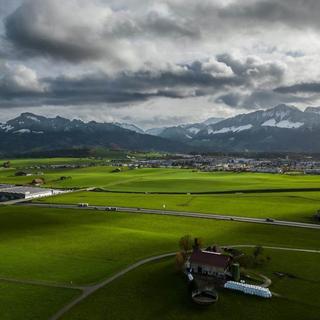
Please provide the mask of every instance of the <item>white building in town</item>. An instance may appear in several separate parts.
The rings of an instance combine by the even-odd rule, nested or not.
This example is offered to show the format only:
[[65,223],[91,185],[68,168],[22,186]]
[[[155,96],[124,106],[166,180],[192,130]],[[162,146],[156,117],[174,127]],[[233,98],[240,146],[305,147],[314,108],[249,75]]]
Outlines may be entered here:
[[0,184],[0,201],[6,201],[22,199],[29,200],[44,197],[56,195],[63,192],[63,191],[51,189],[25,186],[20,186],[8,185]]

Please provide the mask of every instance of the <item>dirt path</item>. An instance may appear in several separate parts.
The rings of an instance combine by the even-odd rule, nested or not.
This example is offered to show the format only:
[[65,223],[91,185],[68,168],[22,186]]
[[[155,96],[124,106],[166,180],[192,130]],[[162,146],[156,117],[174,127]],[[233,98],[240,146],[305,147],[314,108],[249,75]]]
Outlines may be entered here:
[[101,288],[112,282],[130,271],[134,270],[138,267],[150,262],[156,261],[161,259],[169,257],[172,257],[177,253],[173,252],[175,253],[170,253],[164,254],[157,256],[144,259],[129,266],[121,271],[110,277],[94,285],[86,287],[81,295],[66,305],[50,318],[50,320],[54,320],[58,319],[68,311],[76,305],[78,304],[90,295],[92,294]]

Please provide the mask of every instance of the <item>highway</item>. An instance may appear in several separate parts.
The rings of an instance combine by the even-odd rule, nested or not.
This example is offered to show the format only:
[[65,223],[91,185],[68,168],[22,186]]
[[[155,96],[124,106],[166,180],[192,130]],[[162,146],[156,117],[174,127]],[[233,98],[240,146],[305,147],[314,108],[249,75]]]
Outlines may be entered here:
[[[320,224],[315,224],[298,222],[278,220],[271,220],[267,221],[266,219],[226,215],[206,213],[193,212],[150,209],[131,207],[116,207],[112,206],[116,209],[116,212],[123,212],[139,214],[149,214],[162,215],[173,216],[188,217],[206,219],[210,219],[242,222],[249,223],[253,223],[283,226],[290,227],[295,227],[311,229],[316,229],[320,230]],[[23,203],[16,205],[32,206],[37,207],[52,208],[71,209],[90,210],[94,210],[110,212],[115,212],[113,211],[108,211],[109,206],[96,206],[80,207],[75,204],[61,204],[39,203]]]

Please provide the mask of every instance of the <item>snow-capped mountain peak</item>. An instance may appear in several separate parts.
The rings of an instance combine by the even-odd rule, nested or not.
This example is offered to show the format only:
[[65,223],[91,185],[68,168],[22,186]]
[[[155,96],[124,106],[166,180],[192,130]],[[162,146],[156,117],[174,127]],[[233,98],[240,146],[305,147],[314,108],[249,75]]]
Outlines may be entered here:
[[176,126],[169,127],[155,128],[146,130],[146,133],[163,137],[170,139],[184,142],[192,140],[198,133],[205,129],[208,125],[209,124],[218,123],[218,122],[223,120],[223,118],[216,118],[212,117],[203,122],[187,124],[184,124]]
[[251,130],[271,130],[272,128],[285,130],[295,130],[305,128],[311,129],[315,127],[320,127],[320,113],[311,113],[311,111],[304,112],[293,106],[282,104],[267,110],[261,110],[245,114],[238,115],[215,124],[208,126],[197,134],[195,138],[198,139],[204,139],[208,136],[227,134],[236,134]]
[[271,118],[273,118],[277,120],[278,121],[280,121],[289,117],[294,113],[301,113],[301,111],[297,108],[296,107],[283,104],[280,104],[280,105],[262,112],[262,117]]

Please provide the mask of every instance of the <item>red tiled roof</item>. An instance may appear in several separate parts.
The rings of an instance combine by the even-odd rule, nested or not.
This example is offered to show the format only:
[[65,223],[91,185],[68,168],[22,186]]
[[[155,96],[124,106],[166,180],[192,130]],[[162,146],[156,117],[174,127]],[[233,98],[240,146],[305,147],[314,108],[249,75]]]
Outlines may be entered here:
[[225,269],[228,267],[231,262],[231,260],[230,256],[220,254],[215,252],[205,251],[198,250],[193,252],[190,257],[190,262],[192,263],[196,263],[202,265],[207,265]]

